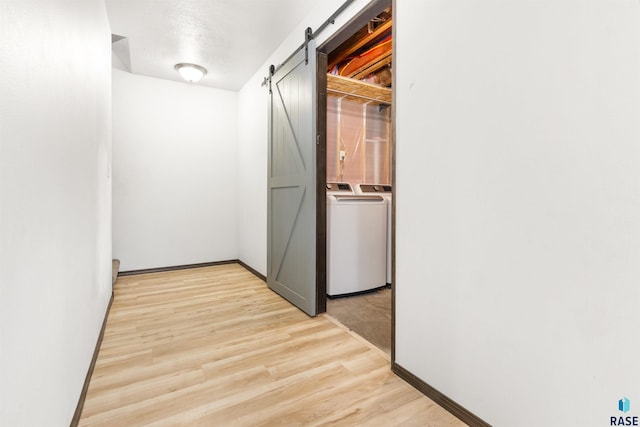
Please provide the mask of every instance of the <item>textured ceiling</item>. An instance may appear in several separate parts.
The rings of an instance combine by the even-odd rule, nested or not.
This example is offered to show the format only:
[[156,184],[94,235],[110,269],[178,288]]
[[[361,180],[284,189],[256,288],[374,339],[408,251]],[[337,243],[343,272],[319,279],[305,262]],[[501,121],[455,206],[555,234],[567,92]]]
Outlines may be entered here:
[[[178,63],[187,62],[203,65],[209,72],[198,84],[224,89],[237,90],[248,80],[282,41],[311,10],[318,0],[106,0],[107,9],[112,33],[127,38],[129,58],[123,59],[123,52],[117,53],[130,67],[131,73],[166,79],[182,81],[173,66]],[[124,43],[118,41],[120,49]]]

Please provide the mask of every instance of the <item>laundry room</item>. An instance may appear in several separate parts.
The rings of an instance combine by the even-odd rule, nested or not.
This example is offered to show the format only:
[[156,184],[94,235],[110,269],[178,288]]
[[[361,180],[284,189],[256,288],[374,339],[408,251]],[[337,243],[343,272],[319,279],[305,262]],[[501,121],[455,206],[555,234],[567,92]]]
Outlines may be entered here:
[[392,122],[392,12],[390,6],[363,26],[327,55],[326,101],[326,176],[327,212],[327,312],[353,331],[388,353],[391,340],[392,232],[392,192],[393,158]]

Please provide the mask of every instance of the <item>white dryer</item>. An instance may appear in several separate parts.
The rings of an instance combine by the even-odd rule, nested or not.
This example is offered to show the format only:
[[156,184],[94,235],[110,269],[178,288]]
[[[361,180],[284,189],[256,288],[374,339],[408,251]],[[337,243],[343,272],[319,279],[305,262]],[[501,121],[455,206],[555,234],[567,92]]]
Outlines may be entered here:
[[385,231],[387,210],[385,199],[378,195],[356,195],[349,183],[327,183],[327,295],[332,297],[362,292],[383,287],[386,283],[386,235]]
[[393,223],[392,218],[392,186],[383,184],[356,184],[355,194],[370,195],[374,194],[382,196],[385,200],[387,204],[387,219],[385,227],[386,227],[386,284],[390,285],[392,281],[392,227]]

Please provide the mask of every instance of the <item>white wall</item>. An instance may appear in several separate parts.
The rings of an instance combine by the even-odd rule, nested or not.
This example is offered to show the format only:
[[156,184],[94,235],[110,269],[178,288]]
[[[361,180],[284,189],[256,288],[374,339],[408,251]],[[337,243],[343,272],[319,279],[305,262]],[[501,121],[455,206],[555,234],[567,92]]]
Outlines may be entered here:
[[266,140],[268,125],[268,99],[265,88],[261,87],[257,80],[260,76],[254,76],[243,88],[239,93],[238,104],[238,195],[238,221],[241,225],[238,229],[238,258],[263,274],[266,274],[266,253],[267,171],[267,165],[268,145]]
[[104,2],[98,0],[41,2],[18,0],[0,2],[0,168],[0,426],[69,426],[79,398],[111,293],[110,198],[110,116],[111,112],[110,33]]
[[[268,73],[268,68],[270,64],[278,65],[288,57],[304,40],[304,30],[310,26],[314,31],[336,10],[343,4],[343,0],[328,0],[319,3],[311,12],[271,55],[239,92],[238,120],[239,126],[238,144],[239,222],[242,226],[238,230],[239,258],[262,274],[266,274],[267,224],[267,163],[268,131],[268,89],[261,86],[262,80]],[[318,46],[325,41],[366,5],[369,1],[357,0],[335,20],[335,24],[330,26],[315,39]]]
[[235,259],[238,257],[237,246],[237,93],[195,85],[130,74],[119,70],[113,70],[113,238],[114,256],[121,261],[120,271],[125,271]]
[[632,400],[632,415],[639,415],[640,389],[640,347],[636,329],[640,322],[640,12],[637,0],[588,0],[486,1],[458,0],[398,1],[393,17],[396,32],[397,156],[397,363],[479,416],[496,426],[609,426],[609,417],[618,415],[617,400],[624,396]]

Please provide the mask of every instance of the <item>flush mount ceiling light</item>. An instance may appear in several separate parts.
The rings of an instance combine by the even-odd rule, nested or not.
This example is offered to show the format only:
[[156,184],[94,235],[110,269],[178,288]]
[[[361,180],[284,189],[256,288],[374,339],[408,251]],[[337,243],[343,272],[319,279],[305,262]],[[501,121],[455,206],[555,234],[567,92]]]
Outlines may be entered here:
[[175,65],[174,67],[185,81],[193,83],[199,81],[203,76],[207,74],[207,70],[203,67],[195,64],[187,63],[180,63]]

